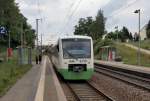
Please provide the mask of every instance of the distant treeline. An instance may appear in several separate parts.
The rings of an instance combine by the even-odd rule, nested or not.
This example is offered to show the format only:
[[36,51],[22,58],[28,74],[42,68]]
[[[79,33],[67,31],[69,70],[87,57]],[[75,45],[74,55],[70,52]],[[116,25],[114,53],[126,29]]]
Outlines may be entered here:
[[[121,30],[118,29],[118,26],[115,27],[116,30],[108,33],[106,29],[105,30],[105,25],[107,18],[104,17],[103,10],[99,9],[101,10],[98,10],[97,14],[94,19],[93,17],[80,18],[77,25],[76,24],[74,34],[77,35],[87,35],[92,37],[94,39],[92,40],[97,40],[102,39],[103,36],[106,39],[116,40],[120,40],[122,42],[126,42],[124,41],[129,40],[137,41],[139,40],[139,36],[138,33],[131,33],[128,29],[127,27],[123,26]],[[147,25],[146,30],[147,39],[150,39],[150,20]]]
[[2,26],[6,27],[8,32],[6,33],[8,34],[6,34],[2,36],[0,36],[0,45],[9,45],[7,44],[8,42],[8,35],[9,35],[8,33],[10,33],[11,39],[11,47],[15,47],[19,45],[20,45],[21,41],[21,34],[22,32],[24,42],[23,40],[24,45],[33,46],[34,46],[35,32],[27,22],[27,17],[26,19],[20,11],[17,3],[15,3],[15,0],[0,0],[0,26]]

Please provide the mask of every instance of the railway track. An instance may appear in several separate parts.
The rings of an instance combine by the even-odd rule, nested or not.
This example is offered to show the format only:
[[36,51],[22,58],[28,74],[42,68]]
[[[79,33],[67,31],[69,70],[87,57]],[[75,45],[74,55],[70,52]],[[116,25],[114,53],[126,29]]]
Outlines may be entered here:
[[77,101],[114,101],[113,99],[108,96],[107,96],[98,90],[91,84],[89,83],[91,82],[85,82],[87,81],[80,83],[72,83],[68,82],[66,83],[67,85],[70,89]]
[[123,71],[118,69],[118,70],[116,69],[108,68],[101,66],[95,64],[94,67],[95,65],[95,72],[108,76],[112,78],[114,78],[126,83],[137,87],[144,90],[150,91],[150,80],[148,76],[147,78],[144,74],[140,76],[138,75],[136,75],[136,71],[134,75],[134,71],[124,72]]

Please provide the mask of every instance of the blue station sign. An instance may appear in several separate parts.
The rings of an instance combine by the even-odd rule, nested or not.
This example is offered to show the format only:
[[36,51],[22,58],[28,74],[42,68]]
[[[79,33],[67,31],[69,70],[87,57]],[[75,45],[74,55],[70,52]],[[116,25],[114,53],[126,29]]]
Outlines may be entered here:
[[2,26],[0,26],[0,35],[3,35],[7,33],[7,31],[6,27]]

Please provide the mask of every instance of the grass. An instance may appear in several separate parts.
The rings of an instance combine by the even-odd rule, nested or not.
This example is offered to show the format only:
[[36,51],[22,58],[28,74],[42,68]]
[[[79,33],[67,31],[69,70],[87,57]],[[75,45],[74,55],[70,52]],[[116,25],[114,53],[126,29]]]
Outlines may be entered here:
[[[121,43],[117,44],[116,42],[113,42],[113,44],[109,44],[109,45],[117,48],[117,55],[121,56],[122,58],[123,63],[131,65],[137,65],[137,51],[134,49],[130,48],[126,46]],[[145,54],[141,53],[141,66],[150,67],[150,55]],[[146,40],[148,41],[144,40],[146,41],[141,42],[141,46],[144,47],[150,47],[149,43],[150,45],[150,40]],[[99,51],[96,55],[95,53],[95,56],[93,56],[97,59],[100,59],[101,55]],[[100,50],[100,46],[101,47],[100,45],[99,48],[97,44],[94,48],[97,48],[98,47],[98,51]],[[136,44],[138,44],[137,42]]]
[[[0,96],[4,95],[12,85],[14,85],[18,79],[22,77],[32,66],[30,65],[19,65],[17,62],[17,53],[18,52],[14,51],[14,55],[13,56],[9,61],[5,61],[0,63]],[[5,57],[6,55],[6,53],[1,53],[1,57]]]
[[[137,51],[131,48],[124,46],[126,45],[120,44],[115,45],[118,47],[116,47],[118,51],[118,53],[121,57],[122,56],[123,61],[125,64],[136,65],[137,65]],[[150,55],[145,54],[141,53],[141,66],[150,67]]]
[[7,50],[7,46],[3,45],[5,44],[0,44],[0,54]]
[[[148,40],[142,40],[141,43],[141,48],[148,50],[150,50],[150,39]],[[138,47],[138,44],[140,43],[136,42],[131,42],[129,43]]]

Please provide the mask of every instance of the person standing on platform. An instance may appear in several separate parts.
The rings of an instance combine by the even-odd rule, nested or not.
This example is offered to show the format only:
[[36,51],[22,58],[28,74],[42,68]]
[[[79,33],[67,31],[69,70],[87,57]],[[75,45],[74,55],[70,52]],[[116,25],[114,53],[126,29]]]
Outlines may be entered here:
[[39,58],[39,64],[41,64],[42,59],[42,55],[40,53]]
[[39,58],[38,60],[38,55],[36,55],[36,64],[38,64]]

